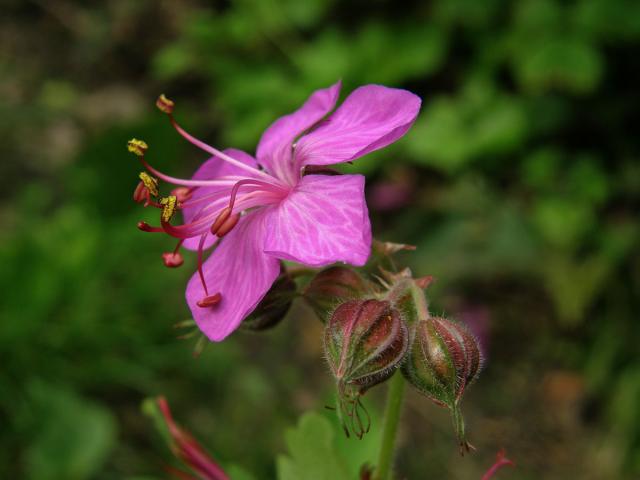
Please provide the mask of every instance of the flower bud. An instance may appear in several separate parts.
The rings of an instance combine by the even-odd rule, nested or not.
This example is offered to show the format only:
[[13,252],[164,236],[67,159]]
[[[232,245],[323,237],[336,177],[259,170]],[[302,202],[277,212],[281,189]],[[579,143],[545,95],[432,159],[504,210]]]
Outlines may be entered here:
[[319,272],[311,281],[303,293],[304,298],[321,320],[325,321],[328,315],[330,315],[339,303],[357,298],[361,296],[368,291],[367,285],[364,279],[355,271],[349,268],[341,266],[333,266]]
[[415,325],[415,337],[402,370],[405,377],[416,389],[440,406],[450,408],[461,451],[473,448],[464,438],[464,425],[459,404],[466,387],[477,378],[482,364],[482,359],[477,340],[460,324],[441,318],[432,317],[418,321]]
[[364,411],[360,398],[369,388],[388,379],[400,365],[407,351],[409,337],[407,328],[399,313],[391,306],[390,302],[370,299],[348,301],[337,308],[327,323],[325,331],[324,342],[325,352],[331,369],[338,383],[338,413],[346,433],[350,433],[345,419],[350,418],[350,428],[358,438],[368,431],[368,415],[365,423],[360,415]]
[[286,316],[294,298],[296,290],[296,285],[289,275],[283,273],[276,281],[256,308],[249,316],[244,319],[240,326],[243,330],[259,331],[268,329],[275,326]]

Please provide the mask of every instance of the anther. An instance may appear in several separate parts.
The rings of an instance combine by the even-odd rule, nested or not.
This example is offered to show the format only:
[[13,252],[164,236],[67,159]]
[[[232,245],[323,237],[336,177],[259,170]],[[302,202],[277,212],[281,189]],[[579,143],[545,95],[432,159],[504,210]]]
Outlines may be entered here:
[[219,292],[212,295],[208,296],[197,302],[197,305],[202,308],[212,307],[218,304],[219,304],[222,299],[222,296]]
[[153,227],[151,226],[147,223],[143,221],[139,221],[137,225],[137,228],[142,231],[147,232],[164,232],[164,229],[163,229],[159,227]]
[[237,213],[230,216],[224,222],[217,230],[216,235],[221,238],[230,232],[238,223],[241,215]]
[[160,204],[162,207],[162,212],[161,217],[163,222],[169,222],[173,216],[176,210],[177,206],[177,197],[173,195],[169,195],[171,196],[160,198]]
[[137,203],[141,203],[149,200],[149,192],[142,181],[139,181],[134,191],[133,198],[133,200]]
[[158,190],[158,180],[145,172],[140,172],[139,177],[142,182],[152,196],[157,197],[159,193]]
[[191,188],[185,187],[180,187],[173,189],[171,192],[172,195],[176,196],[178,203],[182,203],[187,201],[191,198],[193,193]]
[[211,233],[215,235],[223,224],[227,221],[231,213],[231,209],[229,207],[225,207],[218,216],[212,225],[210,229]]
[[173,101],[169,99],[163,94],[161,94],[156,101],[156,105],[159,110],[167,114],[171,114],[173,111],[175,105]]
[[143,157],[145,153],[148,149],[148,145],[144,141],[133,138],[133,139],[129,140],[127,145],[128,151],[135,154],[136,156]]
[[166,252],[162,254],[163,261],[165,266],[171,268],[176,268],[182,265],[184,261],[183,256],[178,252]]

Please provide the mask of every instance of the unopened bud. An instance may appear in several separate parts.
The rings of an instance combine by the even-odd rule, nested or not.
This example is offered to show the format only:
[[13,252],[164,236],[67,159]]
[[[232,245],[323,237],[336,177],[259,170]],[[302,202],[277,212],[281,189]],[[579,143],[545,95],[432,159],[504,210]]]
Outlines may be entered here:
[[266,330],[275,326],[286,316],[292,303],[296,290],[296,284],[286,272],[279,277],[252,313],[244,319],[240,326],[242,329],[254,331]]
[[362,410],[366,413],[359,398],[371,387],[388,379],[400,365],[407,351],[409,338],[408,330],[400,315],[389,302],[370,299],[348,301],[337,308],[327,323],[325,331],[324,342],[325,353],[338,385],[338,412],[346,433],[351,429],[357,437],[361,437],[368,429],[368,421],[363,421]]
[[318,273],[311,281],[303,293],[304,298],[321,320],[325,321],[326,317],[334,310],[339,303],[360,297],[368,292],[366,281],[355,271],[349,268],[340,266],[332,266]]
[[460,401],[465,390],[477,377],[481,368],[482,360],[477,340],[460,324],[441,318],[432,317],[418,321],[415,325],[415,337],[402,369],[404,376],[416,389],[437,404],[450,409],[461,452],[473,447],[465,440],[464,425],[459,406]]

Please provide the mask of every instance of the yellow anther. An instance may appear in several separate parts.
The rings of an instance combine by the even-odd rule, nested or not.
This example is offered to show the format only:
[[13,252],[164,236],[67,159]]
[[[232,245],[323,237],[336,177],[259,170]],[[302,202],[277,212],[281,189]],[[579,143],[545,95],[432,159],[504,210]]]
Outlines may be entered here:
[[152,196],[157,197],[159,193],[158,188],[158,180],[155,178],[149,175],[145,172],[141,172],[139,175],[140,180],[142,181],[144,185]]
[[143,157],[148,148],[148,146],[144,141],[133,138],[133,139],[129,140],[127,145],[128,147],[128,151],[138,156]]
[[169,195],[171,196],[164,197],[160,199],[160,203],[163,207],[161,217],[164,222],[169,222],[173,216],[176,210],[177,206],[177,197],[173,195]]
[[173,101],[169,99],[163,94],[161,94],[156,101],[156,105],[158,109],[167,114],[171,114],[173,112],[174,106],[175,105]]

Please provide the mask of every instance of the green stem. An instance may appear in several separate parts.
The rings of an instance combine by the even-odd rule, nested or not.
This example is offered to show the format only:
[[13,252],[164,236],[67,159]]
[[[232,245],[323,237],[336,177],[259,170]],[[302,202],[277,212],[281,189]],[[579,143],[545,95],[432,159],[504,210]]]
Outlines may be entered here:
[[394,459],[396,438],[401,413],[405,387],[405,380],[399,371],[390,379],[384,416],[382,439],[380,448],[375,476],[375,480],[390,480]]

